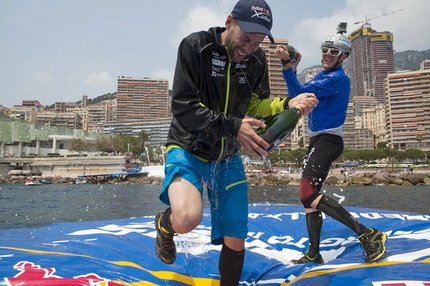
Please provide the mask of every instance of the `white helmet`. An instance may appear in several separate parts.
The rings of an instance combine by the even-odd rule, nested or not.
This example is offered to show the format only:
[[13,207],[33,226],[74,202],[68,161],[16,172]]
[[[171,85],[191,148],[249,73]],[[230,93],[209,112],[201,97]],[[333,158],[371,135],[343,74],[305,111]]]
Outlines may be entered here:
[[347,36],[343,35],[343,33],[346,33],[346,29],[347,23],[342,22],[338,25],[337,29],[337,33],[329,35],[329,36],[325,38],[323,42],[321,44],[321,48],[325,47],[330,48],[335,48],[343,52],[344,53],[349,54],[351,50],[351,43]]

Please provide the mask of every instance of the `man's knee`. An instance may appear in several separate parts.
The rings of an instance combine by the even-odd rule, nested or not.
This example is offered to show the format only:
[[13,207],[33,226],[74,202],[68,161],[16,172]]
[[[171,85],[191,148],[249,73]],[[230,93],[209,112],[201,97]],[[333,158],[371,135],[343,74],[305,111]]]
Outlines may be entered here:
[[312,208],[311,204],[319,195],[320,186],[319,183],[318,178],[312,177],[305,177],[301,179],[299,190],[299,196],[302,203],[305,208]]

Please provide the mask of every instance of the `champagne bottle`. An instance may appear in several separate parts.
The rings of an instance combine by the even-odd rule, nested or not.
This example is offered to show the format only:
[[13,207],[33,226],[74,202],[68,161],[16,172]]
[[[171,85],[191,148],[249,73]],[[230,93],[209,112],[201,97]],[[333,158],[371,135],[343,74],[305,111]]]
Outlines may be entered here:
[[282,111],[277,114],[270,117],[265,121],[266,127],[264,128],[257,128],[256,132],[263,140],[270,144],[266,151],[270,152],[274,149],[291,134],[298,122],[301,116],[302,112],[299,108],[293,108]]
[[294,46],[288,45],[286,46],[290,57],[290,61],[293,62],[297,60],[297,52],[296,48],[292,47]]

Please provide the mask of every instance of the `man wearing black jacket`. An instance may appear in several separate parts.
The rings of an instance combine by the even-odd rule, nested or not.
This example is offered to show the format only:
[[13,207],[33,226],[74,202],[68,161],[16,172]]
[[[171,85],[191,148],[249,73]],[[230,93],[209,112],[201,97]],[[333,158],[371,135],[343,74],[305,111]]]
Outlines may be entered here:
[[243,164],[239,152],[240,148],[258,159],[267,156],[268,143],[262,140],[254,131],[255,127],[265,127],[263,122],[253,117],[263,118],[298,105],[306,115],[318,102],[312,94],[302,94],[293,99],[269,99],[270,93],[266,57],[260,45],[267,35],[274,43],[270,30],[272,26],[272,15],[269,5],[263,0],[239,0],[225,22],[225,27],[214,27],[206,31],[193,33],[182,40],[179,47],[172,92],[172,107],[173,117],[168,137],[164,182],[160,196],[160,200],[170,206],[165,211],[158,213],[155,219],[157,234],[155,245],[157,256],[166,264],[174,263],[176,256],[176,248],[173,238],[176,233],[182,234],[190,232],[201,223],[203,212],[203,194],[206,189],[211,206],[211,243],[217,245],[222,245],[218,267],[220,274],[221,285],[238,285],[242,271],[245,251],[244,242],[247,235],[248,200],[247,195],[248,187]]

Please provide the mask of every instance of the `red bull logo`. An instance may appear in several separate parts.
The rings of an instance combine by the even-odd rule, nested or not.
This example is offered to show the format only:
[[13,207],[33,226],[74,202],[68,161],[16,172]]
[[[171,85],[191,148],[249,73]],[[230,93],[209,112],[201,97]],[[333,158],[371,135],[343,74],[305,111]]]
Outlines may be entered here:
[[61,277],[54,274],[56,270],[51,267],[45,268],[28,261],[22,261],[15,264],[13,268],[20,272],[12,278],[5,278],[6,285],[14,286],[23,285],[51,285],[78,286],[76,285],[85,286],[85,285],[92,286],[120,286],[122,285],[100,277],[96,274],[92,273],[77,276],[70,278]]

